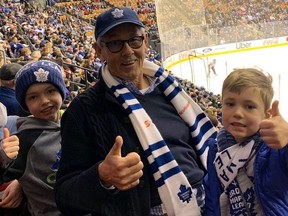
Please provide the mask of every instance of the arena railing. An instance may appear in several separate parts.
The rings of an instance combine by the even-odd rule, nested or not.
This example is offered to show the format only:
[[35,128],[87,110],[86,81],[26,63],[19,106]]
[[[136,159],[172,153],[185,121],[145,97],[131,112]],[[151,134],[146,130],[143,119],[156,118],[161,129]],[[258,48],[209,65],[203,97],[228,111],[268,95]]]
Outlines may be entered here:
[[98,73],[98,71],[92,69],[86,68],[81,66],[68,63],[64,62],[63,61],[63,65],[69,66],[71,67],[75,67],[83,70],[84,72],[84,78],[85,84],[80,83],[76,82],[75,82],[72,80],[70,80],[70,82],[75,84],[81,87],[84,87],[85,89],[93,85],[89,82],[88,81],[88,74],[89,72],[87,71]]

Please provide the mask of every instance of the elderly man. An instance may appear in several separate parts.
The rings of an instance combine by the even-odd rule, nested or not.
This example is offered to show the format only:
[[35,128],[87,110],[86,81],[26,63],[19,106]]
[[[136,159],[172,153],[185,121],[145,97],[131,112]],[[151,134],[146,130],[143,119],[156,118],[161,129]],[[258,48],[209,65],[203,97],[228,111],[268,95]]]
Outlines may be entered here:
[[134,11],[127,8],[113,8],[98,15],[95,30],[96,43],[94,47],[99,57],[104,63],[100,73],[100,81],[95,85],[76,97],[65,112],[61,121],[62,133],[62,152],[55,190],[56,194],[56,201],[59,208],[65,215],[82,215],[86,214],[114,216],[183,215],[200,215],[201,208],[204,204],[205,195],[202,184],[204,172],[200,159],[205,166],[205,157],[206,149],[203,144],[206,139],[216,134],[212,124],[196,103],[185,93],[177,82],[161,67],[145,59],[148,46],[148,36],[142,23]]

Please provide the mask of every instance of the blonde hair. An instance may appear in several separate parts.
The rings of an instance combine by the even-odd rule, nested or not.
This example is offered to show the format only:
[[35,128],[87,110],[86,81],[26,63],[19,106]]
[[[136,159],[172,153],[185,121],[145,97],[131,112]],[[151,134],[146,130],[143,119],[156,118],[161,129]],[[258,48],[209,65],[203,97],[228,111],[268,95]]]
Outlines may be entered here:
[[244,68],[242,69],[236,69],[227,76],[223,83],[222,88],[222,97],[225,90],[240,94],[242,91],[248,88],[254,88],[258,90],[260,94],[260,96],[264,104],[264,108],[266,112],[270,107],[274,95],[274,91],[272,85],[272,76],[269,74],[265,75],[261,70],[253,68]]
[[40,51],[38,50],[36,50],[31,53],[31,57],[36,60],[39,60],[41,57],[42,56]]

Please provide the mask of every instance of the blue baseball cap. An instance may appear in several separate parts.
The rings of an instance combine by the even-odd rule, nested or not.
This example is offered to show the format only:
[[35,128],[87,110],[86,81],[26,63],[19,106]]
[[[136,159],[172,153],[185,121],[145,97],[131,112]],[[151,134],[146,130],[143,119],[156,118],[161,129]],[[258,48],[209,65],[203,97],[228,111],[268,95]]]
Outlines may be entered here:
[[129,8],[116,8],[114,7],[100,14],[97,18],[95,28],[95,38],[101,37],[114,27],[121,24],[127,23],[131,23],[139,26],[144,28],[143,24],[140,20],[136,12],[133,10]]

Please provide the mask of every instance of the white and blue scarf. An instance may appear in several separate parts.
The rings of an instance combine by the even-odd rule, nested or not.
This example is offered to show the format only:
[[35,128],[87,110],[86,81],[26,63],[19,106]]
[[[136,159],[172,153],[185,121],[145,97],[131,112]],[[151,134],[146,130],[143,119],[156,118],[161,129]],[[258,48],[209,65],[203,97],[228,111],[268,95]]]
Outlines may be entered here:
[[[229,202],[229,215],[256,215],[261,211],[258,206],[258,202],[256,198],[254,188],[253,181],[254,175],[253,166],[256,153],[260,146],[262,142],[259,133],[257,133],[249,139],[244,142],[237,144],[233,136],[229,132],[222,128],[217,135],[217,139],[219,151],[216,156],[214,163],[218,177],[224,189],[224,192],[228,198]],[[228,214],[226,212],[222,214]],[[220,199],[225,203],[222,199],[224,198]]]
[[[161,200],[165,210],[169,216],[173,216],[200,215],[200,210],[197,204],[196,195],[185,175],[184,175],[155,125],[141,105],[132,93],[122,84],[112,77],[106,64],[102,69],[102,75],[104,80],[107,85],[113,92],[118,101],[126,111],[130,118],[137,135],[151,167]],[[204,144],[207,139],[216,137],[216,132],[212,124],[201,109],[184,91],[176,80],[172,77],[161,67],[145,59],[143,67],[143,72],[145,76],[160,78],[158,88],[163,91],[166,97],[169,99],[184,121],[188,124],[195,147],[204,167],[206,168],[206,159],[209,147]]]

